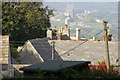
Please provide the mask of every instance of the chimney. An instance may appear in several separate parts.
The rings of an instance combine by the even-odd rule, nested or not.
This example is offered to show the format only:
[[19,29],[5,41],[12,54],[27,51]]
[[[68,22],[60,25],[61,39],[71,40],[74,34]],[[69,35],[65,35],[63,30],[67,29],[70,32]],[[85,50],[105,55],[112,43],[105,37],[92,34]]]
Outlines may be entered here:
[[70,30],[68,26],[69,25],[65,25],[64,29],[63,27],[62,30],[62,35],[68,35],[66,36],[70,37]]
[[103,41],[105,41],[105,35],[103,35]]
[[57,40],[62,40],[62,33],[60,29],[59,30],[57,36]]
[[107,35],[110,35],[110,32],[112,31],[108,30],[107,33]]
[[93,36],[93,40],[96,40],[95,36],[94,38]]
[[[108,41],[111,41],[112,39],[112,34],[110,32],[112,31],[108,30],[107,33]],[[103,34],[103,41],[105,41],[105,36]]]
[[68,25],[65,25],[65,29],[69,28],[68,27]]
[[47,37],[51,38],[52,40],[53,36],[53,32],[50,28],[47,32]]
[[76,28],[76,40],[80,40],[80,28]]
[[56,30],[57,27],[55,25],[54,29]]
[[108,33],[108,41],[111,41],[112,39],[112,34],[110,32],[112,31],[108,30],[107,35]]

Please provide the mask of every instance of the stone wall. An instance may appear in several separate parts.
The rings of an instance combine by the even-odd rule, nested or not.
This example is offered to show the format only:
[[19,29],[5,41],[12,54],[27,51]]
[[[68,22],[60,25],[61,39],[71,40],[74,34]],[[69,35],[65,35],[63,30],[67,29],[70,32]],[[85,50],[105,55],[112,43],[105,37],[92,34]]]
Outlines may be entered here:
[[2,63],[0,64],[8,64],[8,60],[9,46],[9,36],[0,36],[0,42],[1,40],[0,49],[0,60]]
[[[0,63],[2,72],[4,76],[5,76],[9,75],[7,74],[10,66],[9,67],[10,59],[9,61],[10,57],[9,59],[10,56],[9,45],[9,36],[1,36],[0,34]],[[4,75],[4,73],[5,73],[5,74]]]
[[32,64],[13,64],[14,72],[14,77],[22,77],[23,75],[23,71],[18,70],[21,69],[19,68],[30,66]]
[[[78,61],[92,61],[93,64],[95,64],[99,61],[106,61],[106,53],[105,42],[103,41],[86,41],[88,42],[83,41],[79,41],[65,40],[57,41],[59,40],[55,40],[54,39],[55,43],[55,50],[60,56],[63,60]],[[117,64],[116,61],[118,58],[118,43],[120,42],[116,41],[109,41],[109,46],[110,56],[111,64],[115,65]],[[51,40],[48,41],[49,43],[53,41],[53,40]],[[56,58],[58,58],[57,56]]]

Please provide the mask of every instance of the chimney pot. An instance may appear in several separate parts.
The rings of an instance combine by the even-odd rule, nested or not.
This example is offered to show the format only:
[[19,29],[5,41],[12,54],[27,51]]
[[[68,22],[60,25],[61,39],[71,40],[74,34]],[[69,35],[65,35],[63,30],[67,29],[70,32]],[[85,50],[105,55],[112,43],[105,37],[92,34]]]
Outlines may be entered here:
[[47,32],[47,37],[51,38],[52,40],[53,36],[53,31],[49,29]]
[[76,40],[80,40],[80,28],[76,28]]
[[62,40],[62,33],[60,29],[59,30],[57,36],[58,41],[59,40]]

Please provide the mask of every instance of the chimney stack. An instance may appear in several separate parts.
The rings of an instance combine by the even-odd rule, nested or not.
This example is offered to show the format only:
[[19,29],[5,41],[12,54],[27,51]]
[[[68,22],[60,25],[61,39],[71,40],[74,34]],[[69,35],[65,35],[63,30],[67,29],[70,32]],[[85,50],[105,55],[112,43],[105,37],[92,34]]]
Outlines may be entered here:
[[68,28],[68,25],[65,25],[65,29]]
[[61,29],[62,31],[62,35],[68,35],[66,36],[70,37],[70,30],[68,26],[69,25],[65,25],[65,27]]
[[[110,32],[112,31],[108,30],[107,33],[108,41],[111,41],[112,39],[112,34]],[[103,34],[103,41],[105,41],[105,36]]]
[[112,31],[108,30],[107,35],[108,33],[108,41],[111,41],[112,39],[112,34],[110,32]]
[[76,28],[76,40],[80,40],[80,28]]
[[60,29],[59,30],[57,36],[57,40],[62,40],[62,33]]
[[95,36],[94,38],[93,36],[93,40],[96,40]]
[[111,31],[109,30],[108,30],[107,33],[109,36]]
[[53,36],[53,32],[50,28],[47,32],[47,37],[51,38],[52,40]]

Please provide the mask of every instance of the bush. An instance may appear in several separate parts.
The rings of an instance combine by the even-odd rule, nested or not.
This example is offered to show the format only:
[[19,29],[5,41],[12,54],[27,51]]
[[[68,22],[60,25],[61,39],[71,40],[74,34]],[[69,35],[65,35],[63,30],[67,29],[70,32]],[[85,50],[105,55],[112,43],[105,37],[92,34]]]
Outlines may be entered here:
[[110,66],[110,70],[108,72],[107,67],[107,65],[105,61],[101,61],[103,62],[98,62],[98,65],[96,65],[88,64],[89,68],[93,71],[98,70],[102,72],[102,73],[106,73],[110,72],[114,74],[117,74],[118,73],[118,69],[116,68],[112,65]]
[[96,65],[88,64],[89,68],[91,71],[91,73],[95,75],[95,76],[99,76],[103,78],[104,77],[111,78],[115,77],[117,77],[115,78],[120,77],[118,74],[118,68],[117,68],[112,65],[110,66],[110,70],[107,70],[107,66],[105,61],[101,61],[103,62],[98,62],[98,65]]
[[17,48],[13,47],[10,48],[11,57],[15,58],[15,60],[18,56],[19,58],[19,53],[17,52]]
[[108,73],[107,68],[107,67],[105,62],[99,62],[98,65],[93,65],[89,64],[89,66],[88,64],[89,68],[85,68],[81,70],[81,68],[77,69],[77,70],[74,68],[65,68],[61,70],[54,72],[42,71],[39,69],[32,70],[35,72],[33,73],[32,71],[31,74],[28,74],[27,77],[31,76],[30,77],[34,76],[32,77],[43,78],[52,78],[52,80],[54,80],[56,78],[61,78],[61,77],[66,79],[64,80],[68,80],[68,78],[89,78],[87,79],[92,78],[99,79],[97,78],[101,79],[112,78],[116,79],[120,78],[120,76],[118,74],[118,68],[112,66],[111,65],[110,70]]

